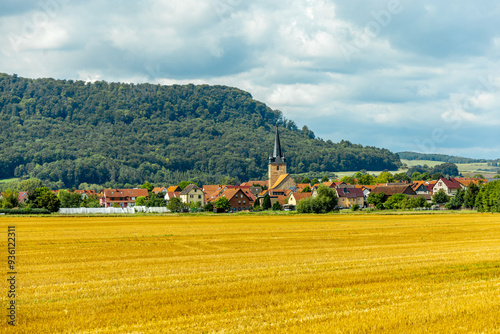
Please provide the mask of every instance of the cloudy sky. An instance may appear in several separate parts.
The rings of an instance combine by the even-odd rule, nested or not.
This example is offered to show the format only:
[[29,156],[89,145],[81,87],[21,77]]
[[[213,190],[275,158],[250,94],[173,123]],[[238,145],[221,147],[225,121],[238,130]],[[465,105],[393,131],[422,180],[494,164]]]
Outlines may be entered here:
[[0,72],[27,77],[161,83],[204,83],[234,86],[250,92],[253,97],[282,112],[301,127],[305,124],[321,138],[387,148],[395,152],[407,150],[430,153],[440,153],[479,158],[500,158],[500,3],[488,0],[465,1],[395,0],[323,0],[284,1],[200,0],[104,1],[100,0],[7,0],[0,3]]

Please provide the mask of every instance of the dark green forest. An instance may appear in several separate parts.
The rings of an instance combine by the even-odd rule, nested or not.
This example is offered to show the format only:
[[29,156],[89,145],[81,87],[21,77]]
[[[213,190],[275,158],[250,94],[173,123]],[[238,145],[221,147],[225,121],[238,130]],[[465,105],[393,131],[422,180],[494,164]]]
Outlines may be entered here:
[[480,159],[467,158],[463,157],[453,156],[441,154],[431,154],[412,152],[404,151],[406,152],[401,152],[397,153],[401,159],[414,160],[425,160],[446,162],[453,163],[486,163],[497,162],[496,160]]
[[157,184],[173,184],[183,180],[197,180],[202,184],[219,182],[224,176],[234,177],[242,181],[267,178],[267,159],[272,150],[275,125],[279,126],[283,149],[290,173],[397,169],[401,164],[398,156],[388,150],[358,145],[345,141],[335,143],[317,138],[306,126],[299,129],[293,121],[285,119],[280,111],[271,109],[261,102],[254,100],[249,93],[232,87],[201,85],[171,85],[134,84],[45,79],[28,79],[0,73],[0,178],[39,178],[53,188],[77,188],[83,184],[95,184],[110,187],[136,186],[147,181]]

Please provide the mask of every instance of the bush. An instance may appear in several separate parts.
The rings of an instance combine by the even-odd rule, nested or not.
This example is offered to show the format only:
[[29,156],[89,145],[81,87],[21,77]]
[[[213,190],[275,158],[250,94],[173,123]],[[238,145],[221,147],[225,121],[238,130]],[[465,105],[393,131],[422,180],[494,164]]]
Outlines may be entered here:
[[360,205],[358,204],[354,204],[351,208],[352,211],[358,211],[360,209]]
[[21,209],[0,209],[0,213],[9,214],[21,214],[19,215],[28,214],[49,214],[51,213],[49,210],[40,208],[34,208],[36,209],[30,208],[25,208]]

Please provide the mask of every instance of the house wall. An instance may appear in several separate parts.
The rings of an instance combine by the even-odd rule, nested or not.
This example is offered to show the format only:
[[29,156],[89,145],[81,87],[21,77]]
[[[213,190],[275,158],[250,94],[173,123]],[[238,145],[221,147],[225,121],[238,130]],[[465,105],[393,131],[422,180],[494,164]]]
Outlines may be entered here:
[[449,197],[450,196],[455,196],[458,191],[458,189],[449,189],[443,181],[439,180],[435,185],[433,188],[433,194],[435,194],[441,189],[443,189]]
[[232,209],[241,210],[246,209],[250,209],[250,199],[240,190],[229,200],[231,208]]
[[193,189],[186,195],[181,195],[181,198],[182,202],[189,204],[197,202],[201,203],[203,206],[204,202],[204,194],[202,190],[200,189]]
[[340,197],[338,201],[338,205],[341,206],[345,208],[349,208],[353,206],[355,204],[357,204],[362,207],[364,206],[364,197],[349,198],[345,197]]

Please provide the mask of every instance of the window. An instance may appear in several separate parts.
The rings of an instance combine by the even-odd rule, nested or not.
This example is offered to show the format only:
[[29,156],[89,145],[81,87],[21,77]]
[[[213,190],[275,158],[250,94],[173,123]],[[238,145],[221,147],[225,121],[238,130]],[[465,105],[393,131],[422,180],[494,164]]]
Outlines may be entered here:
[[191,195],[190,194],[190,198],[193,198],[195,196]]
[[201,195],[198,195],[198,199],[201,199]]
[[279,166],[277,166],[277,171],[279,171]]
[[240,198],[243,198],[243,194],[242,195],[241,193]]
[[238,201],[238,204],[241,204],[241,201]]
[[246,204],[246,201],[244,199],[243,204]]

